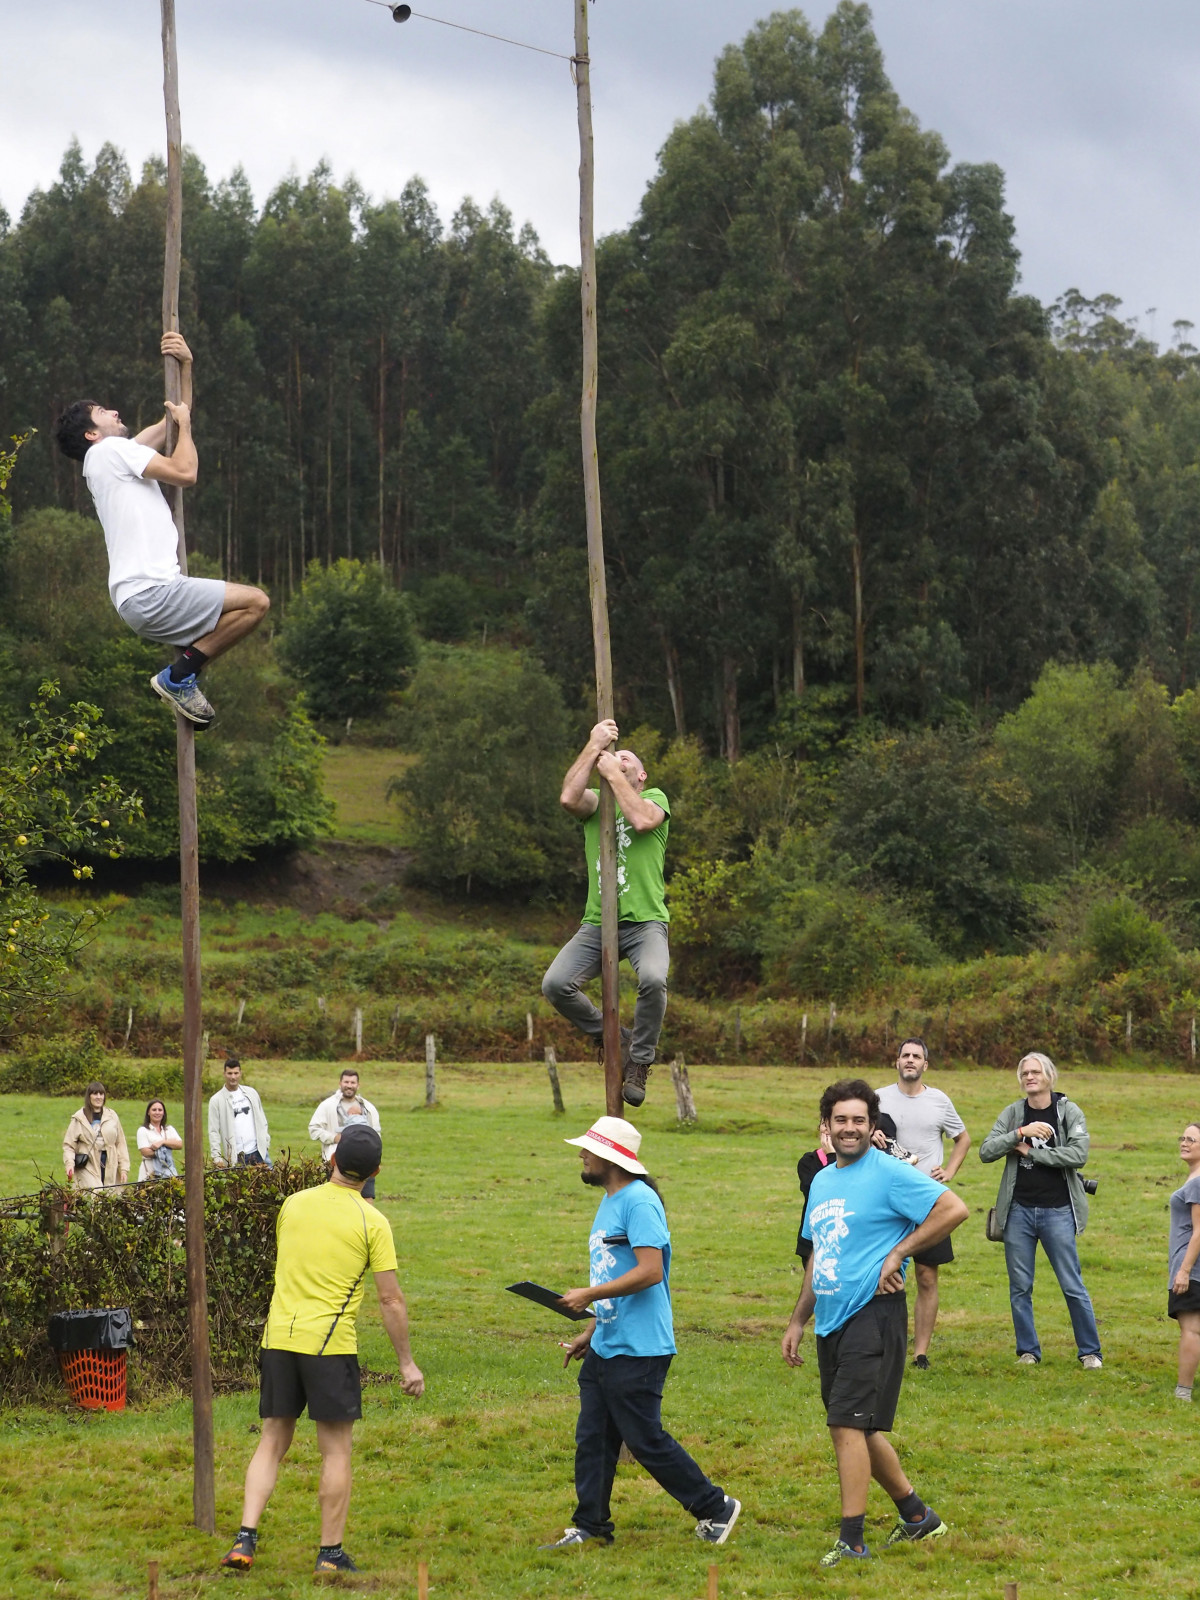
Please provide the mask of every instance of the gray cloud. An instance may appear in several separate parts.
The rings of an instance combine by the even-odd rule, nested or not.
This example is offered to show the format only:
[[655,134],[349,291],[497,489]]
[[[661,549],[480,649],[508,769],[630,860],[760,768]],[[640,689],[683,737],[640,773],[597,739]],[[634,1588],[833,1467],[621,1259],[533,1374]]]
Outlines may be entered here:
[[[1193,263],[1200,241],[1191,157],[1200,129],[1194,86],[1200,61],[1200,9],[1181,0],[1111,0],[1107,8],[1064,0],[877,0],[874,21],[897,92],[924,125],[940,131],[954,160],[995,161],[1006,171],[1028,290],[1048,300],[1070,285],[1121,295],[1131,315],[1155,306],[1160,339],[1175,317],[1200,318]],[[339,176],[352,170],[373,194],[396,193],[411,174],[422,174],[446,217],[467,192],[483,202],[498,193],[520,221],[532,221],[555,260],[576,259],[574,98],[565,64],[415,19],[401,27],[369,0],[177,0],[185,135],[216,178],[242,162],[259,197],[293,165],[303,172],[326,156]],[[134,168],[162,143],[157,10],[144,0],[109,0],[101,12],[83,0],[61,0],[6,16],[4,61],[0,64],[0,201],[15,215],[32,187],[52,182],[68,138],[77,133],[90,157],[105,138],[123,147]],[[590,12],[596,114],[598,226],[606,232],[630,221],[672,122],[690,115],[708,98],[714,58],[771,8],[759,0],[733,0],[704,8],[683,0],[597,0]],[[573,0],[420,0],[417,9],[570,53]],[[819,28],[828,8],[811,6],[807,13]]]

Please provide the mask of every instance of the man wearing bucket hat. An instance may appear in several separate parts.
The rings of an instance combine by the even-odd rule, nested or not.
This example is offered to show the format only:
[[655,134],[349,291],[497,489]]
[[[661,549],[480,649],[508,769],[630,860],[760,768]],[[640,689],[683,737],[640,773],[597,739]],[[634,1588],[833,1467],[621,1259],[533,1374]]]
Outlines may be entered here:
[[560,1299],[573,1312],[593,1308],[593,1320],[568,1346],[564,1366],[579,1358],[580,1411],[576,1431],[575,1479],[577,1503],[573,1524],[545,1551],[614,1541],[610,1497],[622,1440],[636,1459],[697,1521],[695,1534],[708,1544],[724,1544],[737,1520],[742,1504],[713,1483],[661,1424],[662,1387],[675,1351],[669,1285],[671,1246],[662,1199],[638,1156],[642,1135],[624,1119],[603,1116],[581,1137],[564,1141],[581,1148],[582,1182],[605,1190],[589,1234],[590,1286],[568,1290]]
[[352,1426],[362,1413],[355,1324],[368,1269],[374,1273],[381,1317],[398,1359],[404,1393],[417,1397],[424,1392],[424,1377],[411,1357],[405,1300],[396,1278],[396,1257],[390,1223],[360,1196],[364,1182],[378,1173],[383,1148],[379,1133],[367,1126],[347,1126],[335,1147],[329,1183],[290,1195],[279,1209],[274,1293],[262,1342],[260,1406],[261,1438],[246,1473],[242,1526],[221,1567],[246,1572],[256,1557],[259,1520],[273,1491],[280,1466],[292,1442],[296,1421],[306,1407],[316,1426],[321,1465],[319,1492],[321,1539],[314,1576],[333,1576],[358,1569],[341,1544],[350,1502]]

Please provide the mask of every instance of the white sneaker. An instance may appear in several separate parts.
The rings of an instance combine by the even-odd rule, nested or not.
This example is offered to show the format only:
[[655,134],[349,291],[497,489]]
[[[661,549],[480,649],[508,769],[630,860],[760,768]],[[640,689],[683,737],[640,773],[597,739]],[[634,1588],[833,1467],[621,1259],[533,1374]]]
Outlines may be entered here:
[[1090,1354],[1079,1357],[1081,1366],[1085,1369],[1090,1370],[1100,1370],[1103,1365],[1100,1355]]
[[1032,1352],[1027,1351],[1020,1354],[1017,1359],[1018,1364],[1029,1364],[1033,1365],[1040,1364],[1040,1358]]

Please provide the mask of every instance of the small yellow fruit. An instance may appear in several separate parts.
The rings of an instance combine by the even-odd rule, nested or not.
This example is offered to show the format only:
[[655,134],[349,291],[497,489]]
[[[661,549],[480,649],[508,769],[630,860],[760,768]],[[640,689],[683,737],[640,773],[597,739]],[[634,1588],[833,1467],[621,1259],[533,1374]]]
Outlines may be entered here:
[[99,824],[102,829],[106,829],[111,825],[107,819],[102,819]]
[[21,834],[16,837],[16,844],[19,846],[24,846],[28,844],[28,839],[26,835]]
[[77,752],[77,745],[73,743],[67,747],[67,753],[74,756]]

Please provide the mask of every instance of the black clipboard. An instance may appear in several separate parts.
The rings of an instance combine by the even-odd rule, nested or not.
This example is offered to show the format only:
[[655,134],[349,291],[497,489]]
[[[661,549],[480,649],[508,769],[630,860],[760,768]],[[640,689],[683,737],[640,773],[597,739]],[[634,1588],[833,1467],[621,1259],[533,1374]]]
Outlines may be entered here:
[[555,1291],[527,1280],[506,1286],[506,1292],[510,1292],[541,1305],[554,1312],[573,1321],[591,1320],[593,1313],[589,1311],[573,1311],[563,1306],[559,1294]]

